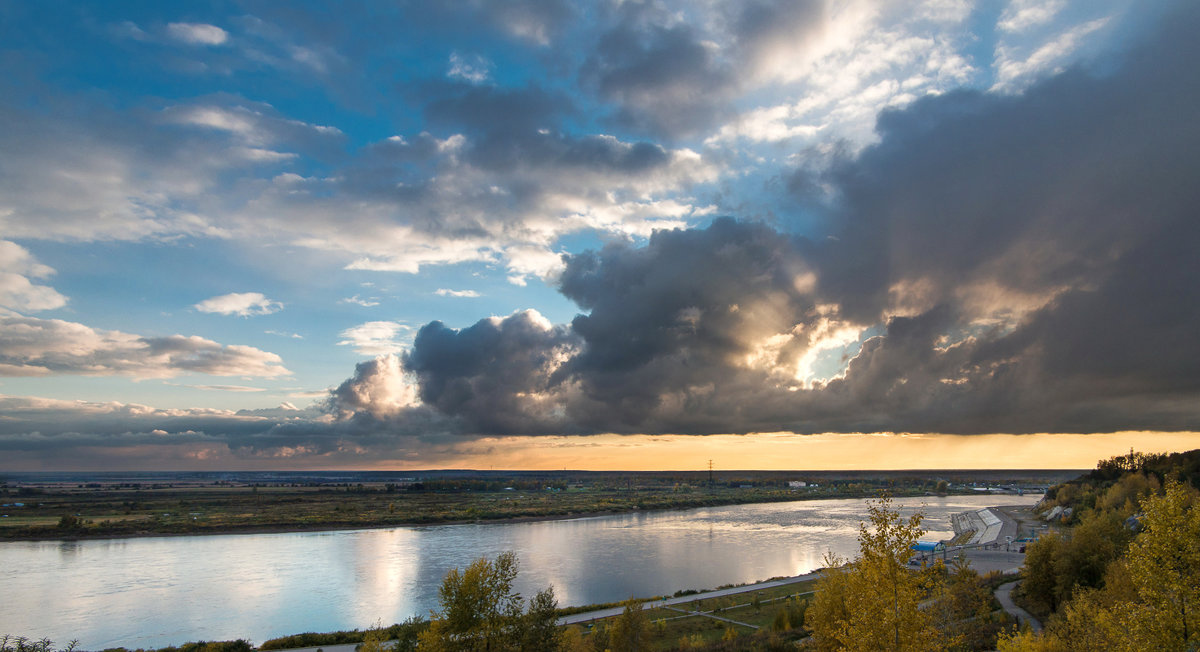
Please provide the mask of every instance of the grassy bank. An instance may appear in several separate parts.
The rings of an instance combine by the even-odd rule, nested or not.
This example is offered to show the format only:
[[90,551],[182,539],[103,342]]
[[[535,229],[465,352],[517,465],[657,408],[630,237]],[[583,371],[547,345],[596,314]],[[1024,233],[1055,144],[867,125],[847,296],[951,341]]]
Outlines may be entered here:
[[[4,516],[0,516],[0,540],[30,540],[319,530],[469,522],[559,518],[647,510],[659,510],[808,499],[875,496],[880,489],[877,483],[857,481],[794,489],[771,484],[724,484],[699,486],[676,482],[639,482],[631,481],[587,484],[563,482],[486,483],[473,486],[470,482],[409,485],[374,483],[338,486],[306,485],[165,484],[145,486],[84,484],[2,488]],[[897,496],[928,494],[935,487],[934,481],[915,479],[902,482],[888,481],[885,486]]]

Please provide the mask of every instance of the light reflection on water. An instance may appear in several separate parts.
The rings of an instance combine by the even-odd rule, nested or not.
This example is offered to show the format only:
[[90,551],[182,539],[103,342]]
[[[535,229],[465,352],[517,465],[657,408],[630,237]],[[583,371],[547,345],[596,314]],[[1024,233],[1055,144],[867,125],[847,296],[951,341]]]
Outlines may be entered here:
[[[329,532],[128,539],[75,542],[0,542],[0,582],[6,597],[0,604],[0,632],[63,642],[78,638],[83,649],[157,647],[189,641],[246,638],[256,642],[284,634],[368,627],[377,620],[389,624],[434,608],[438,586],[447,570],[509,549],[517,552],[522,566],[516,588],[526,597],[551,584],[562,606],[606,602],[802,573],[820,567],[827,550],[846,557],[856,554],[858,527],[866,512],[863,500],[851,499],[746,505],[526,523],[436,526]],[[996,504],[1033,504],[1038,496],[954,496],[896,499],[905,515],[921,508],[928,540],[950,537],[950,514]]]

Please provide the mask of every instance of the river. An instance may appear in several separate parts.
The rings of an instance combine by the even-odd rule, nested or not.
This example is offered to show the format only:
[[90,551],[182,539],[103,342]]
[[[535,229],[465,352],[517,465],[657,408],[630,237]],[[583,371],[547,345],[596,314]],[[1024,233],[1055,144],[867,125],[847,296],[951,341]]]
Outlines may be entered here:
[[[284,634],[368,627],[377,621],[387,625],[435,608],[439,583],[449,568],[462,568],[478,557],[513,549],[522,567],[515,586],[525,597],[552,584],[561,605],[579,605],[674,593],[678,589],[703,589],[807,572],[821,566],[826,550],[848,557],[856,554],[859,522],[866,517],[865,500],[845,499],[743,505],[538,522],[432,526],[346,531],[146,538],[60,542],[0,542],[0,633],[51,639],[60,645],[77,638],[83,649],[159,647],[195,640],[248,639],[255,643]],[[925,513],[926,540],[951,537],[950,514],[998,504],[1033,504],[1040,496],[979,496],[897,498],[904,515],[918,509]]]

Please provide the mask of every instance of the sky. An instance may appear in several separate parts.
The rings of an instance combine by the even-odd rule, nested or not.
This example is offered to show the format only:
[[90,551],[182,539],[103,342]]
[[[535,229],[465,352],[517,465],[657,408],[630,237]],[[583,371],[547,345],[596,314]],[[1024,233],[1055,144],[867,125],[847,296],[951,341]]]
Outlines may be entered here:
[[882,0],[298,2],[0,2],[0,421],[0,470],[513,468],[658,469],[727,468],[1086,468],[1108,455],[1200,448],[1200,119],[1200,6],[1184,0]]

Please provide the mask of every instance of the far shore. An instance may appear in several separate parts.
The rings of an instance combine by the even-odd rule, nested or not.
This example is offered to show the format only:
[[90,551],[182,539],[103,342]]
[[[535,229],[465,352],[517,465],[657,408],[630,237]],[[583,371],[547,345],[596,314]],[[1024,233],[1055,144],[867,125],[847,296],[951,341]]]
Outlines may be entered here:
[[[790,496],[765,498],[758,495],[745,500],[724,500],[717,504],[684,505],[659,508],[638,508],[573,512],[563,514],[525,515],[493,518],[402,521],[383,523],[329,523],[259,524],[195,529],[190,531],[172,532],[144,531],[76,534],[62,533],[53,528],[37,528],[46,530],[45,534],[23,534],[1,538],[0,543],[21,541],[68,542],[144,538],[299,533],[389,529],[393,528],[480,524],[506,524],[568,520],[649,512],[663,512],[712,507],[798,501],[842,499],[871,499],[877,495],[841,496],[795,494]],[[896,496],[903,497],[965,495],[978,494],[941,494],[925,493]]]
[[[537,516],[517,516],[492,519],[463,519],[439,521],[422,521],[369,524],[335,524],[251,525],[243,527],[209,528],[186,532],[146,532],[90,534],[83,536],[17,536],[0,539],[0,544],[9,541],[50,541],[73,542],[92,540],[204,536],[274,534],[312,532],[330,532],[385,529],[405,527],[426,527],[456,525],[518,523],[567,520],[635,513],[639,511],[670,511],[697,508],[693,506],[650,510],[617,510]],[[721,506],[779,501],[756,501],[747,503],[731,503]]]
[[718,481],[700,472],[595,472],[587,471],[533,472],[431,471],[416,479],[349,473],[335,477],[300,475],[193,476],[167,474],[153,477],[87,477],[27,476],[0,478],[0,541],[76,541],[97,539],[323,532],[445,525],[518,523],[561,520],[734,505],[816,500],[876,498],[886,492],[894,497],[957,496],[1039,492],[1061,480],[1066,471],[1002,471],[870,472],[858,471],[731,471]]

